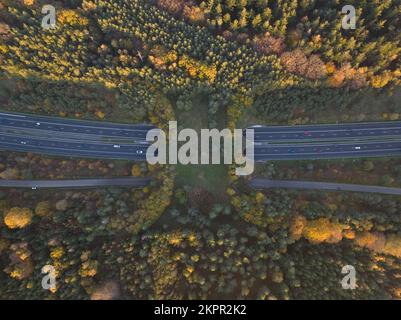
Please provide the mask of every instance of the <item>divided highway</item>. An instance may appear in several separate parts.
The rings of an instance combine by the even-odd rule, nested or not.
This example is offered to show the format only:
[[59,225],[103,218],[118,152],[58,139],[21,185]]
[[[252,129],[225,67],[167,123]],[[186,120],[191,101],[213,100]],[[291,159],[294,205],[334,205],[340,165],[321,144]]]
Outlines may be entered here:
[[154,126],[145,124],[133,125],[95,121],[78,120],[5,112],[0,112],[0,149],[14,151],[38,153],[61,156],[134,160],[141,161],[146,160],[146,152],[148,145],[146,141],[146,135],[148,131],[155,128]]
[[256,189],[284,188],[293,189],[303,189],[322,190],[343,191],[347,191],[367,193],[376,193],[394,195],[401,195],[401,188],[395,188],[378,186],[360,185],[353,184],[333,183],[320,182],[300,181],[277,180],[261,179],[254,179],[250,181],[250,186]]
[[148,146],[145,144],[121,144],[117,145],[98,142],[83,142],[71,140],[58,138],[48,139],[50,138],[31,138],[23,136],[18,136],[6,134],[0,134],[0,149],[53,155],[95,158],[121,159],[142,161],[146,159],[146,151]]
[[266,145],[255,145],[254,154],[255,152],[255,161],[272,160],[288,160],[311,159],[351,158],[369,157],[394,156],[401,155],[401,141],[378,141],[376,142],[336,143],[295,144],[291,145],[274,145],[270,144]]
[[355,140],[361,139],[401,138],[401,122],[395,121],[388,121],[386,122],[356,123],[339,124],[317,125],[276,126],[257,126],[251,127],[255,133],[255,140],[260,142],[264,141],[273,142],[288,142],[292,141],[297,142],[312,142],[324,140]]
[[387,121],[389,122],[356,123],[327,125],[289,126],[253,126],[255,137],[254,146],[255,161],[282,160],[296,160],[319,159],[344,158],[380,157],[391,156],[401,156],[401,122]]
[[142,141],[146,140],[146,134],[148,130],[155,128],[154,126],[146,124],[141,124],[135,125],[97,121],[79,120],[33,115],[12,113],[8,112],[6,113],[0,112],[0,126],[1,132],[23,132],[29,134],[35,134],[65,136],[79,137],[80,139],[121,138],[133,141]]
[[[5,112],[0,112],[0,149],[4,150],[39,153],[60,156],[117,159],[140,161],[146,160],[146,151],[149,145],[146,141],[147,132],[156,127],[146,124],[134,125],[96,121],[79,120]],[[280,160],[296,160],[317,159],[397,156],[401,155],[401,122],[386,122],[356,123],[325,125],[279,126],[256,126],[250,127],[255,130],[254,153],[256,161]]]

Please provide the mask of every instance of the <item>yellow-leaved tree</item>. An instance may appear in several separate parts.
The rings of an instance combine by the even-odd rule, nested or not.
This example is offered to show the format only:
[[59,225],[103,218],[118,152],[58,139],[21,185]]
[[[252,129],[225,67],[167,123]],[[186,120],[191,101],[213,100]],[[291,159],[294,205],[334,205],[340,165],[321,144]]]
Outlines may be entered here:
[[32,211],[28,208],[24,208],[14,207],[9,210],[6,214],[4,218],[4,222],[7,226],[8,228],[13,229],[21,229],[25,227],[31,223],[32,217]]

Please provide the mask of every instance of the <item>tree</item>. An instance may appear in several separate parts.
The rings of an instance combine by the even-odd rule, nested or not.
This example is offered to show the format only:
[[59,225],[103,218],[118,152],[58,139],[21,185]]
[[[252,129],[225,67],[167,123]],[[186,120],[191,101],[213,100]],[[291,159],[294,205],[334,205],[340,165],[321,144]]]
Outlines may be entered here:
[[241,28],[245,28],[247,26],[248,22],[248,13],[246,8],[244,7],[241,12],[239,20],[239,27]]
[[4,222],[7,226],[8,228],[13,229],[21,229],[27,226],[31,223],[32,219],[32,211],[28,208],[26,208],[12,207],[6,214],[4,218]]
[[289,52],[285,52],[281,55],[280,60],[284,67],[290,72],[302,75],[305,75],[306,71],[308,67],[308,60],[304,53],[299,49]]
[[258,14],[253,18],[252,23],[252,25],[254,29],[260,28],[258,27],[261,25],[262,19],[260,14]]
[[284,51],[285,47],[284,40],[283,38],[279,37],[276,38],[271,36],[269,33],[265,33],[264,35],[260,36],[256,36],[253,41],[254,48],[261,53],[268,55],[273,53],[276,54],[280,54]]

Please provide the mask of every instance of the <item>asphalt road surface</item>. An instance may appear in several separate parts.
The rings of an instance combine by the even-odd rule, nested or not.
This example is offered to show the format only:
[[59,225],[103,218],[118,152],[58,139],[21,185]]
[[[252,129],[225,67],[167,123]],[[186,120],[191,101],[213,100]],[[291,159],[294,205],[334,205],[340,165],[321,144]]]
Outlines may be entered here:
[[149,145],[146,141],[146,135],[148,131],[156,127],[146,124],[132,125],[94,121],[75,120],[23,114],[18,114],[6,112],[0,112],[0,149],[12,151],[39,153],[59,156],[115,159],[120,159],[142,161],[146,160],[146,151]]
[[145,141],[147,131],[156,127],[146,124],[141,124],[135,125],[97,121],[78,120],[72,119],[32,115],[6,112],[0,112],[0,128],[2,133],[13,132],[21,132],[30,135],[34,135],[63,136],[78,137],[82,140],[86,138],[91,140],[113,138],[128,139],[132,141],[139,140]]
[[325,143],[303,144],[289,144],[283,145],[281,144],[255,145],[254,153],[255,161],[276,160],[289,160],[312,159],[350,158],[397,156],[401,155],[401,141],[392,141],[381,141],[337,143]]
[[146,186],[150,183],[151,179],[149,178],[122,178],[100,179],[88,179],[66,180],[4,180],[0,179],[0,187],[15,188],[29,188],[33,189],[54,188],[87,188],[109,186],[125,186],[133,188],[141,188]]
[[[133,125],[95,121],[78,120],[5,112],[0,112],[0,149],[14,151],[39,153],[60,156],[117,159],[140,161],[146,160],[146,151],[149,145],[145,140],[147,132],[155,127],[147,124]],[[349,158],[396,156],[401,155],[401,122],[382,122],[380,123],[367,123],[332,125],[255,127],[255,146],[254,155],[256,161]]]
[[255,161],[284,160],[304,160],[346,158],[357,158],[376,157],[397,156],[401,156],[401,122],[389,121],[387,122],[357,123],[322,125],[294,126],[254,126],[249,128],[254,129],[255,136],[254,143],[254,151]]
[[278,180],[260,179],[251,179],[250,186],[256,189],[284,188],[287,189],[301,189],[324,190],[343,191],[347,191],[367,193],[374,193],[394,195],[401,195],[401,188],[395,188],[378,186],[360,185],[353,184],[331,183],[321,182],[299,181]]
[[6,134],[0,134],[0,149],[54,155],[63,156],[97,158],[119,159],[136,160],[140,161],[146,159],[146,151],[149,145],[143,144],[134,145],[122,144],[114,145],[114,144],[95,142],[81,142],[78,140],[75,141],[66,139],[55,139],[31,138],[22,136],[18,136]]
[[376,139],[401,138],[401,122],[397,121],[387,121],[385,122],[357,123],[340,124],[318,125],[277,126],[254,126],[249,128],[254,129],[255,141],[282,142],[288,142],[292,141],[302,142],[328,140],[338,140],[369,139],[373,138]]

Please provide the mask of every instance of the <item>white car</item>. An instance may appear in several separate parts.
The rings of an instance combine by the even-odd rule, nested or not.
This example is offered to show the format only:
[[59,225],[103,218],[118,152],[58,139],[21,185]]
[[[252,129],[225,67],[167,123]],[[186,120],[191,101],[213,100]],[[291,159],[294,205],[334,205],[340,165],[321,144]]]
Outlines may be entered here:
[[20,143],[24,145],[28,144],[25,142],[27,141],[21,141]]
[[114,148],[121,148],[121,146],[119,145],[113,145]]
[[356,145],[355,150],[361,150],[361,147],[357,146]]
[[143,154],[143,150],[137,150],[136,153],[139,154]]

